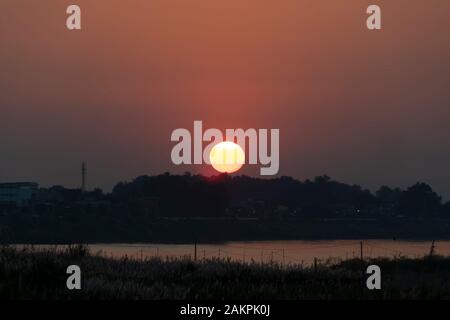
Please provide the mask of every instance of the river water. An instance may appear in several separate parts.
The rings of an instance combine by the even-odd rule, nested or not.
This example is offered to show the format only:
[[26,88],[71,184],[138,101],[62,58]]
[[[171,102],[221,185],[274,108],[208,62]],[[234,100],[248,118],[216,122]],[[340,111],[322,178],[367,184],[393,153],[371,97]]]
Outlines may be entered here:
[[[198,260],[217,257],[248,262],[252,261],[259,262],[276,262],[284,264],[301,264],[310,265],[316,260],[323,263],[328,260],[337,261],[361,256],[361,251],[364,258],[387,257],[396,257],[401,256],[413,258],[422,257],[430,253],[432,241],[368,240],[333,240],[331,241],[267,241],[245,242],[231,242],[220,244],[171,244],[89,244],[90,251],[107,257],[120,258],[125,256],[135,259],[143,259],[156,256],[165,259],[187,257],[192,259],[196,256]],[[450,256],[450,241],[435,241],[434,246],[434,254]]]

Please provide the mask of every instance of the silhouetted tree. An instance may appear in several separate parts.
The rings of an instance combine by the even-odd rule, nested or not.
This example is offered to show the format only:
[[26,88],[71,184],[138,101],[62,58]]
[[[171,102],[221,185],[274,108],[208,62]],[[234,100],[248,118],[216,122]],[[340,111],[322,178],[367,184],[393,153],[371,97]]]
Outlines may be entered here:
[[439,214],[441,210],[441,198],[438,194],[434,192],[430,186],[424,183],[417,183],[410,187],[402,193],[399,206],[399,212],[405,216],[418,217],[431,217],[435,216]]
[[450,218],[450,202],[447,202],[443,205],[441,213],[444,218]]
[[380,214],[391,216],[398,214],[399,204],[400,206],[400,201],[402,197],[402,191],[397,188],[391,188],[387,186],[381,186],[376,192],[376,198],[378,202],[378,210]]
[[[158,215],[183,217],[204,216],[222,216],[229,203],[229,197],[228,192],[220,177],[216,179],[210,179],[202,176],[186,174],[182,175],[176,175],[164,174],[156,176],[142,176],[135,179],[129,183],[119,183],[114,188],[111,197],[115,202],[133,204],[133,211],[141,210],[151,214],[150,211],[158,209]],[[147,202],[151,208],[146,207]],[[141,201],[144,197],[147,201]]]

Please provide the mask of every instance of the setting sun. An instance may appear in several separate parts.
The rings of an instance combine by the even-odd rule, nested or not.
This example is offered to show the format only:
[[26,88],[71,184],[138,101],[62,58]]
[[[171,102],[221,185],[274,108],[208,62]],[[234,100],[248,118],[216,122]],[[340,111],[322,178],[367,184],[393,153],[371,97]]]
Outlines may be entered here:
[[242,148],[238,144],[228,141],[223,142],[219,143],[212,148],[210,154],[210,162],[214,169],[220,172],[225,173],[232,173],[238,171],[242,166],[245,162],[245,154]]

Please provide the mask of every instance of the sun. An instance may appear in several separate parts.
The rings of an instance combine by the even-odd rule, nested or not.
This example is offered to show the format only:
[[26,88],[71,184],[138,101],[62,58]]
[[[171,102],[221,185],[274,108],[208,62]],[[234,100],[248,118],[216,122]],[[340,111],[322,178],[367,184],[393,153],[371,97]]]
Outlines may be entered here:
[[228,141],[224,141],[215,145],[211,150],[210,155],[210,162],[214,169],[222,173],[232,173],[238,171],[242,166],[245,162],[245,154],[242,148],[237,144],[233,142]]

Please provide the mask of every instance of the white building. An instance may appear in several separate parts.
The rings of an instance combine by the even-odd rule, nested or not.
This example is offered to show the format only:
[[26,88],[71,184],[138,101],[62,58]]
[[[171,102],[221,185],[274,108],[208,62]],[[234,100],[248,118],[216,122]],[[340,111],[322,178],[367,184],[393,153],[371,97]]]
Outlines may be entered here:
[[31,182],[18,182],[14,183],[0,183],[0,205],[15,205],[19,207],[25,206],[36,196],[38,189],[38,184]]

